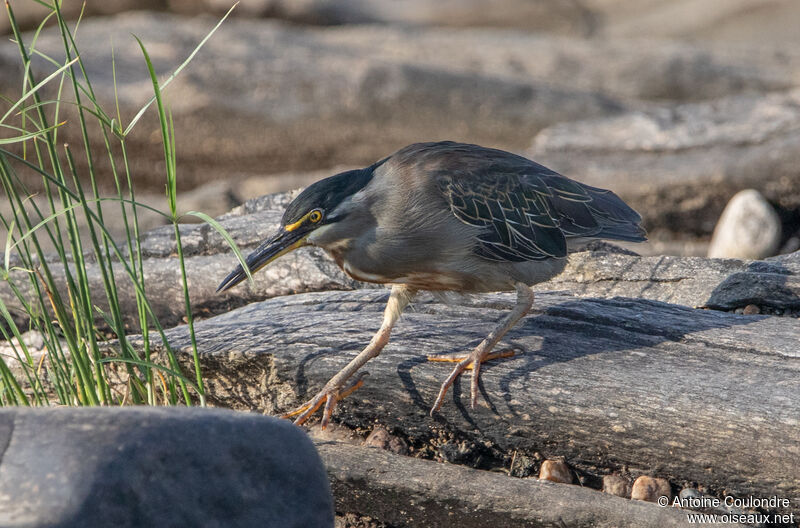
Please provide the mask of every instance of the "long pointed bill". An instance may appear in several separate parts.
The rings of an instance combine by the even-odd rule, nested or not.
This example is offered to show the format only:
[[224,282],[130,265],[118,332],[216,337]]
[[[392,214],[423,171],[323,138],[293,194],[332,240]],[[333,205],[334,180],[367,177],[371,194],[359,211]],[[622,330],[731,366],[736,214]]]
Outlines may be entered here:
[[[288,231],[281,229],[280,231],[265,241],[245,259],[251,274],[256,272],[277,258],[298,248],[306,245],[306,238],[310,233],[299,230]],[[247,276],[241,265],[238,265],[221,283],[218,287],[217,292],[221,292],[229,289],[243,281]]]

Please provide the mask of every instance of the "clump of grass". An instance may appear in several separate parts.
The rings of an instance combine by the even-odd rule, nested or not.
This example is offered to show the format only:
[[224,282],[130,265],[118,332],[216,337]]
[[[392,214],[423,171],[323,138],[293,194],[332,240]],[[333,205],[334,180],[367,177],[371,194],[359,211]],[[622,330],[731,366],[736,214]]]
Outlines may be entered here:
[[[0,276],[24,313],[24,327],[0,298],[0,331],[12,351],[11,358],[0,356],[0,405],[62,405],[179,404],[205,403],[206,395],[200,368],[177,212],[177,170],[174,126],[161,90],[184,68],[230,13],[226,14],[168,79],[160,84],[144,44],[137,38],[153,84],[154,96],[124,127],[118,105],[111,116],[99,103],[73,37],[81,19],[72,28],[62,16],[58,0],[51,5],[39,2],[51,9],[28,43],[24,42],[10,5],[5,4],[24,73],[23,93],[15,100],[3,98],[10,106],[0,118],[6,139],[0,138],[0,182],[11,206],[11,214],[0,214],[0,220],[8,233]],[[153,102],[159,118],[165,160],[167,212],[161,213],[174,227],[188,325],[191,338],[194,369],[185,374],[150,303],[139,236],[138,212],[145,206],[136,200],[126,141],[138,122]],[[120,299],[120,275],[130,282],[136,292],[136,320],[142,336],[141,347],[134,347],[128,335]],[[58,25],[65,57],[60,61],[36,49],[36,41],[45,23],[52,20]],[[107,156],[116,194],[114,198],[100,198],[97,154]],[[19,171],[37,174],[47,204],[42,208],[32,198]],[[115,241],[104,223],[105,215],[121,215],[126,233],[121,242]],[[44,337],[44,353],[37,357],[28,348],[21,334],[34,329]],[[53,64],[54,72],[38,81],[30,63],[34,54]],[[58,133],[65,127],[78,127],[81,144],[59,146]],[[190,212],[218,229],[243,263],[243,257],[223,228],[204,213]],[[122,390],[111,381],[115,370],[122,368],[126,385]],[[98,269],[103,290],[90,285],[90,268]],[[62,106],[73,105],[77,120],[63,121]],[[150,343],[160,343],[167,360],[158,363]],[[44,99],[41,94],[45,86],[57,87],[55,99]],[[89,135],[90,126],[100,128],[100,144]],[[76,156],[85,157],[85,170],[77,169]],[[89,234],[82,238],[77,227],[84,223]],[[45,255],[44,240],[54,248],[53,254]],[[8,123],[12,117],[19,120],[19,126]]]

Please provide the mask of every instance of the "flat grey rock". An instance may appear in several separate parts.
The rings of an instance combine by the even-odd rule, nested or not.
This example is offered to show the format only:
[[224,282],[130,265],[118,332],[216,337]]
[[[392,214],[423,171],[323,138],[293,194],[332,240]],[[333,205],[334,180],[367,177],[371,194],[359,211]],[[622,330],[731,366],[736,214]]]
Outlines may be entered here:
[[191,527],[333,527],[333,503],[326,474],[313,445],[303,432],[284,420],[220,410],[164,408],[22,409],[0,409],[0,525],[9,528],[105,526],[147,528],[158,526]]
[[[743,316],[637,299],[584,299],[562,294],[539,294],[533,311],[499,343],[498,348],[516,350],[516,357],[488,364],[482,371],[480,405],[469,409],[467,379],[457,381],[436,418],[427,415],[450,366],[426,362],[425,355],[466,352],[482,340],[513,304],[512,294],[476,297],[463,306],[444,306],[422,296],[400,320],[384,353],[369,363],[364,387],[338,405],[336,417],[352,427],[370,427],[377,422],[404,433],[414,444],[450,435],[509,453],[565,456],[570,466],[589,475],[620,471],[666,478],[675,484],[687,481],[745,496],[796,495],[800,490],[795,454],[800,447],[795,396],[800,388],[800,357],[797,347],[800,319],[761,316]],[[365,345],[378,327],[388,292],[364,291],[312,293],[269,299],[197,323],[196,328],[208,396],[216,405],[275,413],[288,410],[312,395]],[[168,331],[171,343],[188,363],[191,357],[187,330],[181,327]]]
[[674,527],[687,525],[686,511],[675,508],[664,508],[652,503],[628,500],[575,485],[558,484],[533,478],[525,479],[513,478],[501,473],[482,471],[454,465],[404,457],[381,450],[328,441],[315,441],[331,480],[338,511],[358,512],[397,527],[435,528],[449,526],[464,528],[546,527],[637,528],[645,526]]
[[535,286],[536,291],[566,290],[573,294],[589,297],[605,297],[620,296],[653,300],[692,307],[731,310],[752,304],[779,310],[783,313],[797,313],[800,308],[800,252],[760,261],[695,257],[659,256],[642,257],[623,253],[610,246],[598,245],[595,250],[581,252],[571,255],[566,270],[549,281]]

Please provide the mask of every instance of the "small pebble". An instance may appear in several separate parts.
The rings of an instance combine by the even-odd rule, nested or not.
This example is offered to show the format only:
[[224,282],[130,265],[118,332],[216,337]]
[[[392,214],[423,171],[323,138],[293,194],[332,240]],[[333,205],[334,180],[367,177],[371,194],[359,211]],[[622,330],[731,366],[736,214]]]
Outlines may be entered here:
[[631,492],[631,484],[628,479],[620,475],[613,474],[611,475],[607,475],[603,477],[603,484],[602,491],[606,493],[625,498],[630,498]]
[[745,315],[756,315],[760,313],[760,309],[757,305],[751,304],[749,304],[744,308],[742,313]]
[[640,500],[650,502],[657,502],[659,497],[666,496],[669,500],[671,497],[671,488],[669,482],[665,479],[646,476],[640,476],[634,481],[631,492],[631,499]]
[[409,455],[409,450],[408,446],[403,439],[391,434],[382,426],[376,426],[368,436],[364,442],[365,446],[383,449],[399,455]]
[[562,460],[545,460],[542,464],[540,470],[539,479],[547,480],[560,483],[572,484],[573,480],[572,474],[567,464]]

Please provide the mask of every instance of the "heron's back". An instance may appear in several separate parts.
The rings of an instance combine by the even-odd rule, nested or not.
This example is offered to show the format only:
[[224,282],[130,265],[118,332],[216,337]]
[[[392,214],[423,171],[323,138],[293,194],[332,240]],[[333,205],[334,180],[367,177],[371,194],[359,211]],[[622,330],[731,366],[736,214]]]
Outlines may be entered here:
[[499,150],[451,142],[410,144],[375,166],[375,176],[358,197],[366,203],[360,213],[370,215],[375,220],[353,219],[347,231],[354,235],[357,226],[379,226],[358,232],[337,259],[345,270],[356,278],[378,282],[399,282],[429,290],[490,291],[511,290],[518,281],[532,285],[549,279],[563,271],[572,240],[594,238],[635,241],[645,241],[640,216],[612,192],[579,183],[523,157]]

